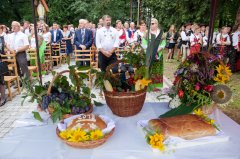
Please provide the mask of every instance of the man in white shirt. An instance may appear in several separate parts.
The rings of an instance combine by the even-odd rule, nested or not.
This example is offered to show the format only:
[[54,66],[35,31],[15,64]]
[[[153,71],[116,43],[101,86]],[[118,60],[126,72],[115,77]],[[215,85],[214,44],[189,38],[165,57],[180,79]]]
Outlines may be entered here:
[[11,54],[16,54],[16,58],[17,64],[18,73],[21,77],[25,75],[25,76],[29,77],[29,73],[27,59],[26,51],[29,47],[29,43],[27,35],[20,31],[20,27],[21,27],[19,22],[15,21],[13,21],[12,24],[12,29],[13,33],[10,34],[9,37],[7,45],[7,47]]
[[191,27],[191,23],[188,23],[185,25],[186,29],[181,32],[182,44],[181,51],[182,49],[182,56],[183,54],[182,58],[182,62],[184,62],[190,54],[190,47],[189,49],[190,45],[190,43],[191,29],[190,31]]
[[119,36],[117,31],[115,28],[111,27],[111,17],[108,15],[104,15],[102,19],[103,19],[103,21],[104,27],[101,28],[97,30],[96,37],[96,46],[99,51],[99,64],[102,71],[106,71],[106,67],[111,64],[117,61],[117,57],[115,53],[115,51],[119,46]]

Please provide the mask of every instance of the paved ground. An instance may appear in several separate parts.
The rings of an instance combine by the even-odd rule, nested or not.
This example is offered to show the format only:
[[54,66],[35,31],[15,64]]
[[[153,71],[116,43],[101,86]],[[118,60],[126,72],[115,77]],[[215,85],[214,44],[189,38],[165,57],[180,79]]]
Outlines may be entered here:
[[[13,127],[14,123],[14,121],[24,114],[28,113],[36,109],[37,103],[30,103],[26,100],[22,107],[21,105],[21,101],[22,101],[21,95],[18,95],[14,97],[12,101],[8,101],[3,107],[0,107],[0,138],[4,137]],[[160,93],[158,92],[154,92],[152,93],[148,93],[147,95],[146,102],[158,102],[158,100],[156,98],[156,96]],[[103,104],[104,102],[104,100],[103,99],[99,97],[99,91],[92,89],[93,93],[95,93],[95,96],[96,94],[99,102],[100,100]],[[67,69],[68,66],[65,64],[58,68],[55,68],[56,71],[59,72],[63,70]],[[52,75],[45,75],[47,76],[43,77],[43,83],[52,79]],[[167,85],[171,84],[167,81],[163,84]]]

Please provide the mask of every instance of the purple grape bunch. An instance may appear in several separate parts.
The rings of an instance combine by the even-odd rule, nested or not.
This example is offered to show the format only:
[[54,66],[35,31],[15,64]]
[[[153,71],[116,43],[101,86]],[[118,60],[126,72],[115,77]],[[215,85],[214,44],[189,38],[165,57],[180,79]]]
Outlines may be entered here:
[[51,100],[51,97],[47,95],[43,95],[45,96],[42,96],[42,101],[41,106],[43,110],[47,109],[49,104],[50,104]]
[[81,114],[86,112],[90,110],[90,106],[81,107],[73,106],[71,110],[71,114],[76,115],[77,114]]

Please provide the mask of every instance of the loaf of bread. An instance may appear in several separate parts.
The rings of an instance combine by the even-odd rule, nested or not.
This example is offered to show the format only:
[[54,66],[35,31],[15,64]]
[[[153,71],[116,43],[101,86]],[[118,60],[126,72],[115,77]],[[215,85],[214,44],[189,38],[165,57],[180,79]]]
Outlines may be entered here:
[[196,115],[190,114],[186,115],[182,115],[157,119],[153,119],[148,122],[148,124],[149,128],[157,132],[158,131],[162,132],[165,136],[165,137],[172,136],[179,137],[184,139],[189,140],[206,136],[212,136],[216,134],[216,129],[211,125],[206,122],[201,118]]
[[91,114],[80,114],[79,117],[75,118],[70,122],[67,125],[67,130],[71,129],[74,130],[78,128],[82,129],[88,132],[89,131],[97,129],[101,130],[107,127],[106,123],[97,115]]

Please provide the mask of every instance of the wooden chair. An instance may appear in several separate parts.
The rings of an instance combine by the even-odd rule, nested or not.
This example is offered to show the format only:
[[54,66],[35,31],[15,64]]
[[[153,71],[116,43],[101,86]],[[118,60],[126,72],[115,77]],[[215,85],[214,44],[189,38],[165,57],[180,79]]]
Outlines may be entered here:
[[61,66],[61,61],[60,50],[61,52],[60,47],[60,43],[56,45],[52,45],[52,54],[53,52],[52,57],[53,63],[55,61],[57,65],[57,66]]
[[61,60],[62,65],[63,64],[67,62],[67,58],[66,49],[66,44],[61,44],[60,52]]
[[[75,53],[75,59],[76,65],[78,61],[81,62],[89,62],[90,64],[90,69],[85,70],[81,71],[77,71],[77,72],[86,73],[88,75],[89,79],[89,86],[92,87],[92,85],[93,81],[92,83],[93,76],[91,75],[91,71],[90,71],[92,67],[93,56],[96,51],[97,50],[91,50],[93,49],[87,50],[77,50],[75,46],[74,55]],[[83,57],[85,58],[80,58]]]
[[118,48],[115,52],[117,56],[117,60],[121,60],[122,59],[122,55],[128,52],[128,51],[124,49]]
[[37,53],[35,49],[29,49],[27,52],[30,58],[30,61],[34,61],[35,64],[31,66],[28,66],[29,71],[30,75],[30,79],[34,78],[32,77],[32,73],[35,71],[37,75],[38,80],[39,78],[39,73],[38,69],[39,71],[38,66],[38,60]]
[[51,71],[53,66],[52,53],[51,46],[49,43],[46,47],[45,52],[45,63],[47,70],[47,72]]
[[17,91],[19,95],[21,93],[20,86],[19,78],[17,69],[16,56],[13,54],[7,54],[5,55],[1,55],[2,59],[2,61],[8,62],[8,66],[11,68],[12,68],[14,75],[4,76],[4,81],[7,86],[8,90],[8,95],[10,99],[11,101],[13,97],[13,92],[11,90],[11,83],[15,81],[17,84]]

